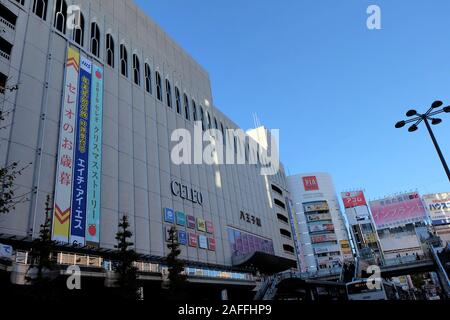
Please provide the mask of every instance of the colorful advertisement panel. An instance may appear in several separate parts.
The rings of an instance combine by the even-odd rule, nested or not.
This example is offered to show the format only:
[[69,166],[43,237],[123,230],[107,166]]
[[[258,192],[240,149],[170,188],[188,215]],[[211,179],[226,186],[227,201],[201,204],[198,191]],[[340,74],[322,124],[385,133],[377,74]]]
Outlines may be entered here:
[[433,225],[437,225],[450,224],[450,192],[445,193],[430,194],[423,196],[423,200],[426,207],[428,211],[428,213]]
[[325,234],[321,235],[315,235],[311,236],[311,241],[313,244],[318,243],[334,241],[338,240],[337,239],[335,234]]
[[206,224],[205,220],[201,218],[197,218],[197,228],[199,231],[206,232]]
[[74,169],[74,182],[72,194],[72,206],[73,214],[71,215],[70,238],[69,240],[71,244],[81,245],[85,245],[87,191],[88,162],[89,142],[89,130],[90,108],[91,82],[92,61],[87,58],[82,56],[80,59],[80,69],[79,90],[76,132],[75,154]]
[[100,240],[99,236],[100,228],[101,200],[101,183],[102,161],[102,131],[103,109],[103,68],[93,64],[92,71],[91,102],[89,130],[89,142],[88,161],[89,159],[88,174],[87,205],[86,224],[86,242],[92,245],[98,245]]
[[208,250],[213,251],[217,250],[216,249],[216,242],[214,238],[208,238]]
[[207,237],[203,235],[199,235],[198,240],[199,248],[204,249],[208,249],[207,238]]
[[320,201],[318,202],[304,203],[303,205],[305,213],[306,212],[321,211],[325,211],[329,210],[329,207],[327,202],[325,201]]
[[418,222],[424,220],[426,215],[425,209],[418,193],[417,192],[413,192],[390,197],[370,202],[370,206],[374,220],[378,229],[393,227],[404,224]]
[[325,223],[327,224],[322,224],[310,225],[309,227],[309,231],[312,232],[329,231],[334,231],[334,225],[329,223]]
[[176,213],[176,221],[177,225],[184,226],[186,225],[186,217],[185,213],[178,211]]
[[170,223],[174,223],[175,219],[175,217],[173,209],[169,208],[164,208],[164,222]]
[[305,191],[310,191],[319,190],[319,187],[316,176],[305,176],[307,177],[302,177],[304,188]]
[[355,191],[353,192],[342,192],[341,195],[344,203],[344,207],[347,208],[352,208],[354,207],[367,205],[364,195],[363,191]]
[[54,207],[52,223],[52,240],[65,243],[69,242],[70,224],[72,205],[71,200],[73,180],[73,166],[76,126],[76,119],[78,103],[78,92],[79,82],[78,84],[80,55],[78,50],[68,46],[65,76],[64,91],[61,112],[61,122],[58,145],[58,154],[56,172],[54,203]]
[[206,229],[207,233],[213,234],[214,232],[214,227],[212,222],[210,221],[206,221]]
[[188,245],[191,247],[197,247],[198,243],[198,239],[196,234],[194,233],[189,233],[188,236]]
[[179,244],[184,245],[188,244],[187,243],[187,235],[186,231],[182,230],[179,230],[178,233],[178,240]]
[[196,221],[194,216],[188,215],[187,218],[187,227],[191,229],[195,229],[196,225]]

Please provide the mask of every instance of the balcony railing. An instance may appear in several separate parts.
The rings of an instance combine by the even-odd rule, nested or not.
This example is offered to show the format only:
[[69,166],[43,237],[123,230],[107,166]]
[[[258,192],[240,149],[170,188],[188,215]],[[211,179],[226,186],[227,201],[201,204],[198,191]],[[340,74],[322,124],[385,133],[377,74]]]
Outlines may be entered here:
[[11,23],[2,17],[0,17],[0,25],[4,26],[12,30],[13,31],[15,30],[15,26]]

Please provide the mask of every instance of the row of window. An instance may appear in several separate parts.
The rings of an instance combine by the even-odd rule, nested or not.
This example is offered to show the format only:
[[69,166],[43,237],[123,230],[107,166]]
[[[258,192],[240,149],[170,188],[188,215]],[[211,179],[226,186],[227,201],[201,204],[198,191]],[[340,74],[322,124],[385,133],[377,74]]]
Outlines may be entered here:
[[[174,106],[171,94],[175,93],[175,108],[177,113],[184,116],[186,120],[200,121],[202,126],[202,130],[211,129],[221,130],[224,145],[226,143],[226,127],[214,117],[212,119],[210,113],[203,109],[202,105],[197,105],[194,99],[189,99],[185,92],[182,96],[179,88],[175,86],[173,93],[169,79],[164,79],[164,88],[161,75],[158,71],[154,71],[154,77],[157,100],[163,102],[164,93],[167,107],[171,108]],[[56,0],[53,26],[60,32],[66,34],[67,8],[67,4],[65,0]],[[77,12],[73,22],[75,26],[72,32],[72,40],[81,46],[84,46],[85,20],[82,12]],[[100,28],[96,22],[92,22],[90,29],[90,52],[95,56],[100,58],[101,39]],[[105,59],[108,66],[115,69],[115,42],[113,36],[108,32],[105,37]],[[129,77],[129,57],[127,48],[125,44],[120,44],[119,49],[119,66],[121,75],[127,78]],[[135,53],[132,54],[132,80],[135,85],[141,86],[141,66],[139,56]],[[47,18],[47,6],[48,0],[33,0],[33,13],[45,21]],[[147,93],[153,94],[152,90],[153,84],[151,65],[144,63],[144,88]],[[245,159],[248,161],[250,151],[247,142],[244,147]],[[234,150],[237,154],[238,143],[238,139],[235,135],[234,140]],[[258,151],[256,155],[258,163],[260,160],[260,156]]]

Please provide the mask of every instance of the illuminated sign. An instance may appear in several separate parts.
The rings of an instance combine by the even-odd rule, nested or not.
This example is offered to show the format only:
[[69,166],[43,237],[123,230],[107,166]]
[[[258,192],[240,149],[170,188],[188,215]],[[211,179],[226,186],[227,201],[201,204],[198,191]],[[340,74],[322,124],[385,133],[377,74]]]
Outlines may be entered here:
[[208,233],[213,234],[214,232],[214,227],[211,221],[206,221],[206,230]]
[[186,225],[186,215],[182,212],[177,211],[176,214],[176,221],[177,225],[184,226]]
[[169,208],[165,208],[164,211],[164,221],[168,223],[174,223],[175,219],[175,217],[173,209]]
[[203,249],[208,249],[208,245],[206,236],[202,235],[199,235],[198,238],[198,243],[200,248]]
[[204,232],[206,231],[206,223],[204,219],[200,218],[198,218],[197,221],[197,230]]
[[188,215],[187,218],[187,227],[191,229],[195,229],[196,225],[196,220],[194,216]]
[[188,244],[187,243],[187,233],[185,231],[181,230],[179,230],[178,233],[178,240],[179,244],[184,245]]
[[198,243],[198,239],[196,234],[194,233],[189,233],[188,236],[188,245],[191,247],[197,247]]
[[316,176],[305,176],[307,177],[302,177],[304,188],[305,191],[310,191],[319,190],[319,187]]

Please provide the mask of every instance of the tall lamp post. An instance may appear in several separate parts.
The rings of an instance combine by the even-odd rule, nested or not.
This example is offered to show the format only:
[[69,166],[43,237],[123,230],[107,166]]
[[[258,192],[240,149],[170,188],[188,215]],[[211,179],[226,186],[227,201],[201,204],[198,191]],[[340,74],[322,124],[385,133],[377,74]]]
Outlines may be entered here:
[[426,126],[435,147],[443,166],[449,180],[450,182],[450,171],[436,139],[430,125],[430,120],[432,125],[438,125],[443,121],[439,118],[433,117],[441,113],[450,113],[450,106],[443,107],[442,109],[438,109],[443,105],[443,101],[434,101],[428,111],[424,114],[420,114],[415,110],[409,110],[406,114],[410,119],[400,121],[396,123],[395,128],[401,128],[410,123],[415,123],[408,128],[409,133],[418,130],[418,125],[422,122],[424,122]]

